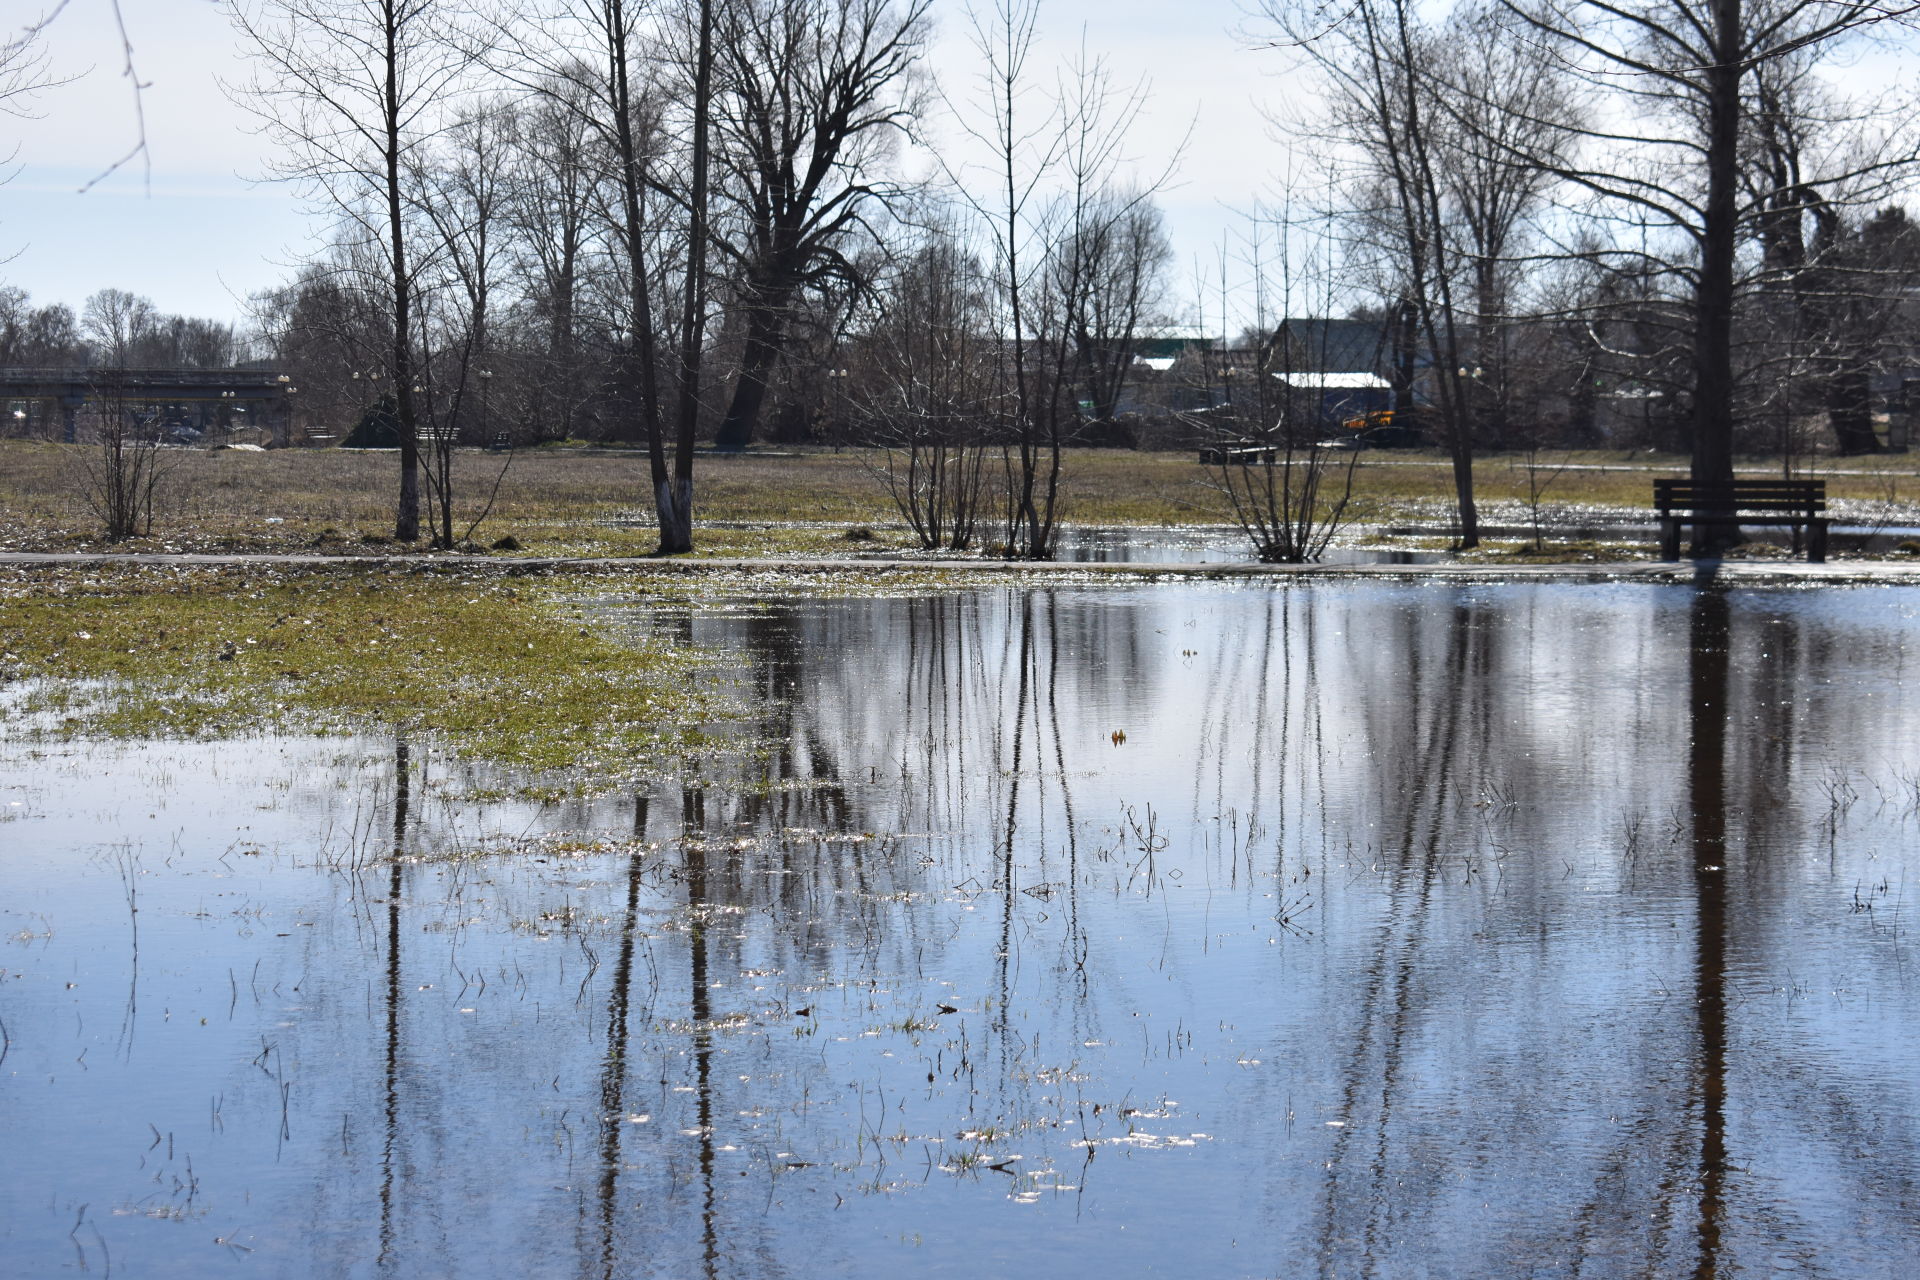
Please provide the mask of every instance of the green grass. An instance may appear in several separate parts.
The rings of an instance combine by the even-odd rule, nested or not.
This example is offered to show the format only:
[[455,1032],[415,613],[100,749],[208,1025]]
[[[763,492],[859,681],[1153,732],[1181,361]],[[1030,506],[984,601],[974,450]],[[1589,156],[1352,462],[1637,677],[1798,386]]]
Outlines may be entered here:
[[732,702],[700,654],[651,638],[618,638],[579,615],[570,603],[580,584],[500,580],[494,575],[130,568],[99,572],[0,572],[0,677],[27,682],[13,724],[58,736],[227,737],[262,731],[408,731],[438,739],[459,752],[540,773],[566,771],[568,788],[589,789],[643,774],[709,744],[708,729],[731,715]]

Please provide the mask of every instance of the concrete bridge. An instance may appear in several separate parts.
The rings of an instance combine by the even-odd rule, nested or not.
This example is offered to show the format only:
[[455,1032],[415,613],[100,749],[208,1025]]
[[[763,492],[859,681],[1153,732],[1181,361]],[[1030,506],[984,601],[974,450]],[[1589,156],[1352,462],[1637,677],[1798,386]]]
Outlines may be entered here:
[[145,414],[144,423],[160,431],[186,427],[202,433],[255,428],[283,441],[289,420],[289,396],[297,392],[288,375],[272,369],[123,369],[0,367],[0,434],[55,436],[71,444],[76,440],[78,416],[87,405],[111,399]]

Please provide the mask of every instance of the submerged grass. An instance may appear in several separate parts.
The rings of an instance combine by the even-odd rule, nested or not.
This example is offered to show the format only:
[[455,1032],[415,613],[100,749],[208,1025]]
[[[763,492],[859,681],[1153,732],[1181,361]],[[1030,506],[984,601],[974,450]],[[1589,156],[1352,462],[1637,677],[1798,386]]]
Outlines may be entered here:
[[98,571],[0,573],[0,688],[13,684],[14,725],[54,736],[221,737],[268,731],[406,731],[434,737],[462,754],[544,774],[565,770],[567,789],[588,789],[645,774],[717,744],[716,730],[740,709],[709,658],[685,645],[647,634],[619,635],[586,624],[564,581],[506,580],[479,574],[147,567]]

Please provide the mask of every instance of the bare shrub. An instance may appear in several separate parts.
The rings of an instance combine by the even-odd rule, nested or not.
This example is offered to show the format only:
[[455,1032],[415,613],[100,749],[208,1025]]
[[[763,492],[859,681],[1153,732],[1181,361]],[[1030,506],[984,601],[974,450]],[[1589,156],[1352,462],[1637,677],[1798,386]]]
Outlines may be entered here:
[[161,449],[158,416],[128,398],[125,374],[107,369],[94,376],[91,419],[81,442],[81,489],[88,508],[101,523],[106,541],[114,543],[151,534],[155,497],[168,468]]

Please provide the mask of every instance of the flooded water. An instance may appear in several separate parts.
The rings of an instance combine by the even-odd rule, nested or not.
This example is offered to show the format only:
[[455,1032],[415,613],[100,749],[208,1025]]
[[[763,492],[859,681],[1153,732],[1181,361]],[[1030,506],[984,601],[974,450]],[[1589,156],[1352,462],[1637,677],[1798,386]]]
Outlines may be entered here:
[[[1215,526],[1195,526],[1161,529],[1090,526],[1061,526],[1056,535],[1055,559],[1068,563],[1192,564],[1248,563],[1256,560],[1246,535],[1237,529]],[[1319,557],[1319,564],[1427,564],[1445,562],[1453,557],[1442,553],[1366,546],[1332,546]]]
[[1920,835],[1920,593],[1898,589],[1731,591],[1621,586],[1304,583],[991,588],[924,598],[740,601],[669,613],[607,600],[602,626],[671,632],[729,654],[759,692],[765,750],[641,794],[546,806],[505,798],[511,781],[391,739],[0,747],[0,1130],[0,1273],[148,1276],[1441,1276],[1906,1275],[1920,1243],[1920,1009],[1907,923]]

